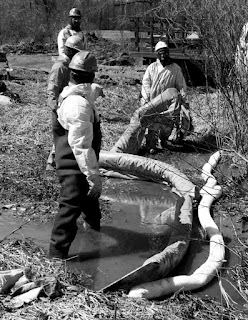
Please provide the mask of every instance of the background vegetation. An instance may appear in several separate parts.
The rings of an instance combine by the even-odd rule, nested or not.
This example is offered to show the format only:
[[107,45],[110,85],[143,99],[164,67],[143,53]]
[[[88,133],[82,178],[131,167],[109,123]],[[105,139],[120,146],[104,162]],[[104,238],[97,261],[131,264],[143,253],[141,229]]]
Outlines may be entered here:
[[[247,0],[234,1],[230,0],[187,0],[183,1],[177,0],[161,0],[152,1],[146,0],[134,1],[108,0],[104,1],[90,0],[79,0],[75,1],[69,0],[0,0],[1,9],[0,16],[0,41],[1,45],[23,43],[31,48],[35,46],[44,46],[56,49],[56,39],[58,32],[67,22],[69,9],[75,5],[83,11],[83,20],[82,25],[83,29],[89,32],[101,29],[114,29],[125,30],[130,28],[130,16],[142,16],[145,25],[147,20],[160,22],[158,31],[162,37],[170,30],[169,36],[179,30],[186,34],[189,30],[196,31],[200,36],[203,42],[204,64],[201,66],[206,76],[210,75],[219,89],[220,99],[225,101],[226,107],[225,112],[221,115],[227,129],[225,134],[219,141],[222,147],[234,149],[245,156],[248,147],[247,138],[247,84],[237,71],[235,67],[235,55],[242,27],[248,19],[247,10]],[[219,137],[220,135],[213,121],[213,129]]]

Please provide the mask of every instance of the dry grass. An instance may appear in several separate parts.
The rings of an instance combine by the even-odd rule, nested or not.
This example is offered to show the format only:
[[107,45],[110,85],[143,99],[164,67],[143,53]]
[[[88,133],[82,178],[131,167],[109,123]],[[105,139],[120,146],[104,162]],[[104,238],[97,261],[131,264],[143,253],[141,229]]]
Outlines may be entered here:
[[103,141],[102,150],[110,150],[124,131],[129,124],[130,118],[133,113],[139,106],[138,96],[139,94],[138,88],[125,85],[117,88],[106,88],[104,92],[105,92],[106,97],[97,102],[98,109],[102,116],[102,121]]
[[32,281],[36,281],[44,277],[55,277],[62,283],[66,283],[67,287],[63,291],[63,295],[55,299],[50,299],[44,296],[42,296],[37,300],[19,309],[7,309],[4,302],[10,297],[1,297],[0,314],[3,320],[22,319],[28,320],[35,319],[47,319],[51,320],[68,319],[127,319],[131,320],[142,319],[197,319],[201,320],[210,319],[246,319],[245,315],[239,314],[234,309],[221,306],[221,304],[207,298],[200,299],[193,296],[180,293],[176,294],[172,297],[159,301],[147,301],[143,299],[135,300],[129,298],[123,293],[104,294],[100,292],[96,292],[91,290],[87,287],[90,281],[89,277],[82,273],[71,272],[66,268],[66,264],[56,260],[51,261],[47,259],[43,251],[28,240],[10,240],[1,243],[0,254],[1,269],[23,268],[28,269]]

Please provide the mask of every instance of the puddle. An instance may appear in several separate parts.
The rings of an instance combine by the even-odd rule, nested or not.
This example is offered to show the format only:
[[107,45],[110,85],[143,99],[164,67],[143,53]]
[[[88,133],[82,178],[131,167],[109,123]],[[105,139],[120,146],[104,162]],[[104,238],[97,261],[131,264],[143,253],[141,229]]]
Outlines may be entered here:
[[164,185],[140,181],[112,179],[107,179],[105,183],[104,192],[102,198],[109,201],[110,205],[111,216],[102,221],[101,234],[92,231],[87,234],[82,230],[77,234],[76,243],[72,245],[70,253],[80,256],[68,265],[78,268],[83,268],[87,273],[92,274],[94,282],[93,289],[98,290],[102,288],[142,265],[144,261],[152,255],[158,253],[166,247],[170,239],[171,231],[175,220],[174,213],[178,196],[170,191],[172,190]]
[[[109,215],[103,219],[101,232],[87,231],[80,225],[77,235],[71,247],[70,256],[77,256],[66,264],[72,269],[82,270],[92,276],[92,288],[98,290],[102,288],[142,265],[147,258],[165,248],[170,239],[171,231],[175,222],[174,211],[178,196],[172,190],[165,185],[133,180],[122,180],[113,178],[104,180],[104,191],[101,198],[109,201]],[[222,215],[221,220],[216,218],[215,220],[223,234],[226,245],[226,259],[225,268],[221,274],[222,284],[224,288],[233,300],[241,306],[246,303],[230,283],[231,279],[228,273],[228,268],[241,263],[238,257],[234,253],[235,246],[240,245],[235,237],[230,217]],[[194,225],[193,239],[190,244],[188,251],[182,261],[173,272],[177,274],[190,274],[202,264],[208,258],[209,244],[203,240],[198,228]],[[48,250],[50,235],[53,223],[39,224],[29,223],[16,232],[13,237],[31,238],[35,243]],[[16,228],[24,223],[21,219],[15,218],[5,210],[0,217],[0,233],[2,238],[8,235]],[[221,301],[221,294],[218,281],[214,279],[211,283],[195,292],[196,295],[202,297],[206,295]],[[245,239],[246,235],[241,233],[241,225],[236,218],[234,222],[236,231]]]
[[[231,219],[228,215],[216,217],[214,219],[220,230],[223,236],[225,244],[225,259],[226,261],[223,265],[223,269],[219,273],[219,279],[215,278],[209,283],[206,286],[194,291],[195,294],[200,297],[208,296],[219,301],[224,301],[223,297],[221,293],[220,285],[222,285],[224,289],[230,297],[230,302],[233,301],[243,309],[243,306],[247,303],[241,296],[236,288],[236,284],[232,281],[230,268],[237,265],[240,266],[241,260],[239,256],[235,253],[237,248],[242,246],[238,242],[234,234]],[[207,240],[203,240],[203,236],[194,223],[193,226],[193,235],[187,253],[178,266],[174,270],[172,275],[183,274],[191,274],[207,260],[209,252],[209,243]],[[241,239],[238,221],[234,222],[234,226]],[[242,238],[245,239],[247,235]]]

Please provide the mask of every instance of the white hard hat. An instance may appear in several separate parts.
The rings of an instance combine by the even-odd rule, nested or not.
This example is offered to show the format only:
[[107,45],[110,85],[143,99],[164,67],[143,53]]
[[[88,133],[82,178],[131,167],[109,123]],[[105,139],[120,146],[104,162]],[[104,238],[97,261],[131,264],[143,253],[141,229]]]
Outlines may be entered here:
[[81,17],[81,13],[79,9],[77,8],[72,8],[69,12],[69,17]]
[[164,41],[160,41],[156,44],[155,49],[155,51],[159,51],[157,50],[164,48],[168,48],[168,46]]

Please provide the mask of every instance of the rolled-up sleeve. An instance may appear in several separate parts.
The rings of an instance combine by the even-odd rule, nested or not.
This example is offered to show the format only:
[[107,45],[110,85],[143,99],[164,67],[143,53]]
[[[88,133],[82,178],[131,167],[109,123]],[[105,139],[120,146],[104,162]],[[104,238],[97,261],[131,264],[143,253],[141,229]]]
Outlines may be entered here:
[[[59,111],[59,117],[58,119],[63,127],[68,130],[68,142],[72,150],[81,172],[86,175],[89,180],[92,175],[99,175],[99,169],[97,160],[95,152],[92,147],[93,133],[93,129],[92,116],[93,112],[92,107],[87,100],[81,97],[77,96],[71,96],[66,103],[69,103],[69,107],[65,108]],[[73,104],[73,108],[71,107]]]
[[62,29],[59,33],[57,39],[58,49],[58,53],[60,56],[65,54],[64,51],[64,44],[68,36],[66,36],[66,34],[64,33],[66,33],[64,29]]

